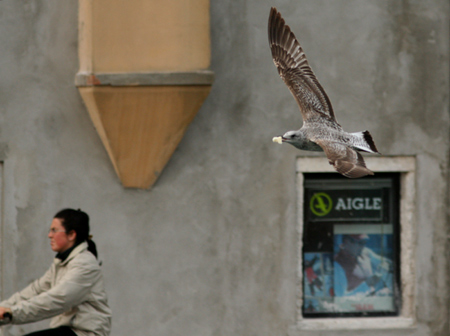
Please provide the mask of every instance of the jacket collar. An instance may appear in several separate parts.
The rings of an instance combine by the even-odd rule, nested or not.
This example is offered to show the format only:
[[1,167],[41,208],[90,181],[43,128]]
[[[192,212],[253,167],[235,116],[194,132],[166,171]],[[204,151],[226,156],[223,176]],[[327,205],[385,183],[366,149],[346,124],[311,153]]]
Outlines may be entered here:
[[70,254],[79,244],[79,243],[75,245],[74,245],[63,252],[58,252],[55,257],[56,258],[60,259],[62,261],[66,260],[67,258]]
[[55,257],[54,262],[57,264],[63,265],[63,266],[67,264],[76,256],[86,250],[87,250],[88,246],[87,242],[83,242],[78,245],[72,250],[67,258],[63,260],[60,259]]

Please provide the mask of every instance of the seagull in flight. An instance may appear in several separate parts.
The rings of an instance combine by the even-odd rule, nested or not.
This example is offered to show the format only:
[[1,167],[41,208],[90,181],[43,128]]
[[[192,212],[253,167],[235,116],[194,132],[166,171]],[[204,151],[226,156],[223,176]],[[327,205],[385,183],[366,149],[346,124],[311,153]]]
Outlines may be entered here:
[[271,8],[268,25],[268,37],[274,63],[280,76],[288,87],[298,104],[303,118],[303,126],[298,130],[287,131],[283,136],[274,137],[273,141],[281,144],[285,142],[290,144],[301,150],[316,151],[324,151],[330,164],[341,174],[349,178],[358,178],[375,174],[366,167],[365,163],[360,151],[379,154],[371,135],[367,130],[361,132],[351,133],[345,132],[336,119],[330,100],[313,72],[297,39],[276,8]]

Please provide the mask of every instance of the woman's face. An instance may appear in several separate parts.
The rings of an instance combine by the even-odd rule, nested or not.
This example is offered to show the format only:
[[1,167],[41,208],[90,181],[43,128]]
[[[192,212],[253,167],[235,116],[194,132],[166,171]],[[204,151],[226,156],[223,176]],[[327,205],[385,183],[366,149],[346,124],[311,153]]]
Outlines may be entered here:
[[60,253],[65,251],[74,245],[75,241],[76,235],[75,231],[71,231],[70,233],[66,233],[66,231],[62,223],[61,219],[55,218],[52,221],[48,236],[50,240],[51,247],[53,251]]

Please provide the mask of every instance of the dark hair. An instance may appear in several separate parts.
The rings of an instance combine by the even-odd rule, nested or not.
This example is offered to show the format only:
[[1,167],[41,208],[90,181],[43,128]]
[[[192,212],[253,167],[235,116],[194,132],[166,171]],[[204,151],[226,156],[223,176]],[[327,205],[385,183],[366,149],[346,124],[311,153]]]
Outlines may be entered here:
[[76,239],[75,244],[77,245],[85,241],[88,243],[88,249],[97,259],[97,251],[95,243],[90,239],[89,232],[90,229],[89,224],[89,216],[84,212],[79,209],[77,210],[68,208],[59,211],[54,217],[60,219],[67,233],[71,232],[72,230],[76,232]]

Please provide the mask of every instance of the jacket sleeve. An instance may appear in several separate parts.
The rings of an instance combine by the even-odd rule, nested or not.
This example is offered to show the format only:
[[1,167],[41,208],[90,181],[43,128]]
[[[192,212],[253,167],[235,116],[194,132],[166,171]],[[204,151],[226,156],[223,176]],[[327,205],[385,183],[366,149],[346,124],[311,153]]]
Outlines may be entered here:
[[22,290],[14,294],[6,300],[0,302],[0,306],[9,308],[17,304],[22,301],[31,299],[31,298],[40,294],[48,290],[51,286],[51,280],[53,272],[52,269],[53,265],[42,277],[36,280]]
[[99,268],[80,260],[75,259],[69,262],[67,271],[62,278],[58,280],[54,286],[46,291],[25,301],[21,301],[11,307],[13,318],[12,324],[20,324],[38,321],[58,315],[71,309],[86,300],[91,291],[92,286],[98,279],[101,276]]

